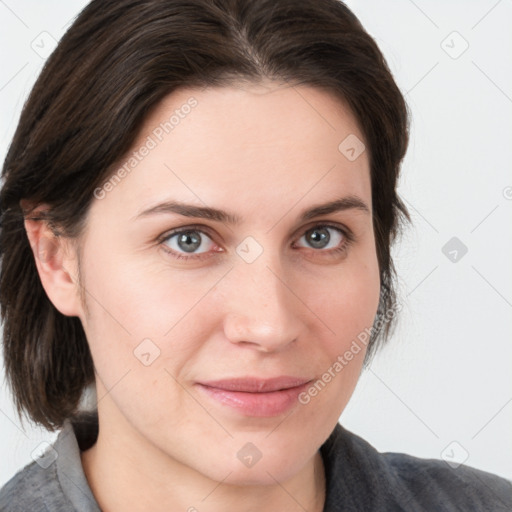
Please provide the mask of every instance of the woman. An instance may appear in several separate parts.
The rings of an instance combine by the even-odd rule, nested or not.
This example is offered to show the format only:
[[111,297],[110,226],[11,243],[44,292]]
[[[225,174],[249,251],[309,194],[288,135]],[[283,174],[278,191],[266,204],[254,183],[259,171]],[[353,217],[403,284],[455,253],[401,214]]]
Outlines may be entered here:
[[[423,460],[401,454],[381,454],[337,423],[354,389],[362,368],[389,334],[397,310],[390,247],[408,214],[395,189],[407,142],[407,108],[379,50],[352,13],[338,0],[95,0],[82,12],[48,61],[27,102],[4,165],[4,184],[0,198],[2,263],[0,281],[6,371],[19,410],[50,430],[63,428],[55,445],[38,461],[24,468],[0,492],[0,510],[263,510],[511,510],[512,487],[505,479],[467,467],[452,468],[441,461]],[[96,410],[85,413],[81,402],[89,389],[96,390]]]

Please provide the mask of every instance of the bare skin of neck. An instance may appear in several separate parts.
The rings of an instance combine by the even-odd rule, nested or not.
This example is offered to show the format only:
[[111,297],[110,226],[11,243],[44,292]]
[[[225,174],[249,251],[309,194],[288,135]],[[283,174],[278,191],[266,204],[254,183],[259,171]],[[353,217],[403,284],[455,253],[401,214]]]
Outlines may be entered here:
[[[178,463],[171,464],[167,480],[173,484],[164,488],[161,484],[161,474],[158,479],[153,478],[150,468],[136,466],[127,459],[118,456],[121,445],[115,442],[103,443],[100,435],[97,442],[91,449],[81,453],[82,466],[90,487],[100,507],[103,512],[117,512],[121,510],[129,512],[181,510],[191,512],[227,512],[231,510],[239,512],[260,512],[282,510],[289,512],[323,512],[326,494],[324,464],[319,450],[300,473],[290,482],[273,486],[237,486],[217,483]],[[200,509],[191,506],[191,496],[205,495],[204,489],[216,489],[202,505]]]

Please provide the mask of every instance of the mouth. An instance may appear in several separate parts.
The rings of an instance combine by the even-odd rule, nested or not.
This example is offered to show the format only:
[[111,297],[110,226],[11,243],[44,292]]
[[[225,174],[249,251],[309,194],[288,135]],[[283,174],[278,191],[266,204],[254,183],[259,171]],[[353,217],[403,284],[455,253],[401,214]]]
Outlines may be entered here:
[[282,414],[291,408],[298,400],[298,395],[306,389],[313,380],[297,377],[282,376],[269,379],[262,379],[250,377],[198,382],[197,386],[202,393],[217,405],[230,408],[243,415],[259,417],[270,417]]

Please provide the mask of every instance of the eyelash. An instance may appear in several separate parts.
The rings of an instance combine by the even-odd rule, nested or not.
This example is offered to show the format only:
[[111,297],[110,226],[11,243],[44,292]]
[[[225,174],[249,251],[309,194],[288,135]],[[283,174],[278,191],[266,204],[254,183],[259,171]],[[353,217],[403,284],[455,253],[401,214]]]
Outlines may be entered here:
[[[212,237],[205,231],[203,226],[196,226],[192,225],[173,230],[162,235],[158,240],[159,244],[166,253],[179,260],[199,260],[208,258],[217,253],[214,252],[202,253],[195,255],[184,255],[166,247],[165,243],[169,241],[172,237],[189,231],[197,232],[203,234],[212,240]],[[354,234],[348,229],[327,223],[320,223],[306,229],[303,233],[300,238],[310,231],[321,228],[328,228],[333,229],[341,234],[344,239],[341,245],[334,249],[326,250],[310,248],[315,252],[324,253],[327,255],[334,257],[346,252],[356,239]]]

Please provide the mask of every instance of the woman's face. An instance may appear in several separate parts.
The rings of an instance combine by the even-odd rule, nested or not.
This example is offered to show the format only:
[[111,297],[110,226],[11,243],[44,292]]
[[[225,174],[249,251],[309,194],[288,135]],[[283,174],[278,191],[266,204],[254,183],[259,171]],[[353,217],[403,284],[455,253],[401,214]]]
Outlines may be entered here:
[[[360,146],[363,137],[350,110],[329,95],[310,87],[283,87],[271,83],[255,86],[179,90],[168,96],[149,116],[131,152],[116,168],[116,177],[96,191],[82,242],[81,274],[87,309],[79,312],[90,346],[97,374],[100,432],[117,437],[139,463],[141,459],[178,462],[215,480],[237,483],[276,483],[296,473],[309,462],[335,426],[356,385],[365,355],[364,345],[355,351],[353,341],[372,324],[378,307],[380,281],[372,221],[371,189],[368,153]],[[274,389],[307,383],[285,392]],[[244,379],[234,383],[214,381]],[[285,376],[291,379],[265,381]]]

